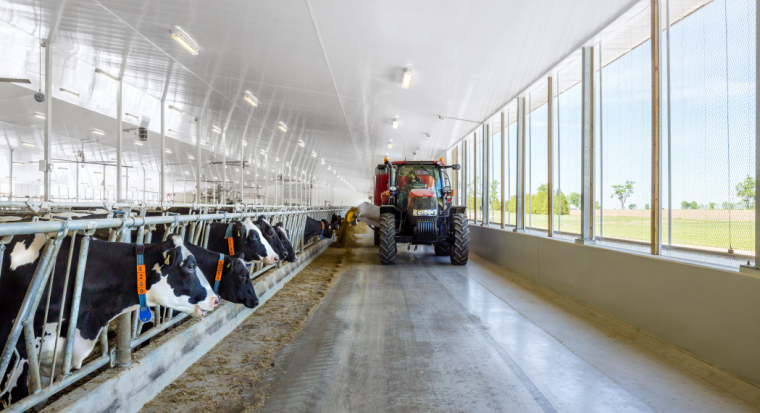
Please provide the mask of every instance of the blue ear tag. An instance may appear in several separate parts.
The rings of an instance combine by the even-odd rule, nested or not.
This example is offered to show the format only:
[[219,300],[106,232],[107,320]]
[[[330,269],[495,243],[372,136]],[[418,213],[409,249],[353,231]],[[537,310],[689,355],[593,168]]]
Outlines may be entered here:
[[138,297],[140,305],[139,314],[139,320],[145,323],[151,321],[153,315],[147,305],[147,301],[145,296],[146,292],[146,272],[143,255],[144,245],[139,245],[136,247],[137,269],[137,281]]

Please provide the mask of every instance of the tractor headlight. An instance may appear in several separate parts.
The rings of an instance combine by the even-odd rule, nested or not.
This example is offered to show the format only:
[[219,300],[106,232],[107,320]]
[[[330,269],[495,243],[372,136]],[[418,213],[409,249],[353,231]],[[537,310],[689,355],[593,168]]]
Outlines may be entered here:
[[437,209],[428,209],[430,210],[424,209],[426,210],[420,209],[416,209],[414,210],[413,211],[413,216],[436,216],[437,214]]

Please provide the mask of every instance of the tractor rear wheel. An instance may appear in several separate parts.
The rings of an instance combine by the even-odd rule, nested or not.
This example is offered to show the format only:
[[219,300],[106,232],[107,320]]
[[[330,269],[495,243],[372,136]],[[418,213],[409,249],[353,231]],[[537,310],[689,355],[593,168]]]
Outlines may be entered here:
[[443,241],[434,244],[435,255],[438,256],[449,256],[451,253],[451,244],[448,242]]
[[380,244],[380,232],[379,228],[376,228],[373,230],[374,234],[374,244],[375,246],[379,246]]
[[395,264],[397,250],[396,245],[396,230],[395,215],[392,213],[385,213],[380,216],[379,243],[380,260],[382,265],[390,265]]
[[450,258],[453,265],[466,265],[469,257],[469,252],[470,236],[468,218],[463,214],[454,214],[452,223],[454,235]]

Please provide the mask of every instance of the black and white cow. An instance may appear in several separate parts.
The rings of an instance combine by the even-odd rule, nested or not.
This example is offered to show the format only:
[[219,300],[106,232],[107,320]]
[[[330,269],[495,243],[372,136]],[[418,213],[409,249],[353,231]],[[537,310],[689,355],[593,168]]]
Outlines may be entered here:
[[336,231],[341,227],[342,223],[342,217],[334,213],[333,213],[331,218],[331,222],[330,223],[332,231]]
[[279,222],[275,225],[274,229],[285,250],[287,254],[285,261],[290,262],[297,262],[298,258],[291,243],[289,231],[287,230],[282,222]]
[[[248,222],[252,223],[254,227],[258,228],[263,237],[269,244],[277,255],[282,259],[287,259],[287,252],[274,229],[269,223],[263,215],[260,215],[256,221],[252,221],[247,217]],[[244,219],[244,223],[248,224]]]
[[315,236],[320,236],[324,238],[328,238],[332,237],[332,232],[329,223],[325,220],[318,221],[309,217],[307,217],[304,230],[304,242],[306,242]]
[[[232,256],[222,254],[223,263],[221,277],[217,293],[220,298],[233,303],[245,305],[248,309],[258,306],[259,302],[247,268],[242,258]],[[185,247],[192,253],[210,285],[214,286],[219,263],[220,253],[210,251],[185,241]]]
[[[89,244],[79,312],[73,348],[72,366],[76,369],[81,368],[82,362],[92,351],[103,328],[120,314],[135,310],[139,307],[137,284],[137,244],[115,243],[92,239]],[[181,239],[177,237],[162,243],[144,246],[143,256],[146,272],[146,299],[148,307],[159,305],[200,317],[218,305],[219,301],[201,270],[197,267],[197,261],[182,244]],[[34,319],[34,328],[38,349],[42,342],[40,353],[40,372],[43,386],[60,373],[64,357],[65,343],[69,320],[65,316],[56,348],[55,339],[63,295],[68,308],[72,300],[74,285],[73,278],[77,271],[78,260],[72,260],[69,286],[64,292],[64,283],[71,237],[65,237],[55,263],[48,321],[43,327],[44,314],[48,291],[47,285]],[[15,236],[4,254],[0,290],[4,292],[0,305],[0,349],[4,347],[26,291],[31,282],[45,245],[45,234]],[[22,336],[16,346],[20,359],[11,362],[11,367],[18,361],[18,369],[4,372],[0,384],[0,388],[10,385],[11,391],[3,396],[3,403],[15,402],[28,395],[28,371],[26,347]],[[74,246],[73,256],[78,257],[82,238],[78,237]],[[56,366],[52,366],[54,349],[57,349]]]

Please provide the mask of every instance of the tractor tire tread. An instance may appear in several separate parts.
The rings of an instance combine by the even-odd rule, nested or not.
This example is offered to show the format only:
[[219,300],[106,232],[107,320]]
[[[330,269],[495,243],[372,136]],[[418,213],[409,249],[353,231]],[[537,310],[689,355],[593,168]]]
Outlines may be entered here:
[[454,235],[452,244],[451,245],[451,253],[450,257],[452,265],[466,265],[469,258],[469,250],[470,238],[469,223],[467,217],[463,214],[454,214],[452,223]]
[[396,243],[396,230],[395,215],[391,213],[383,213],[380,218],[379,240],[380,260],[382,265],[390,265],[395,264],[397,252]]

